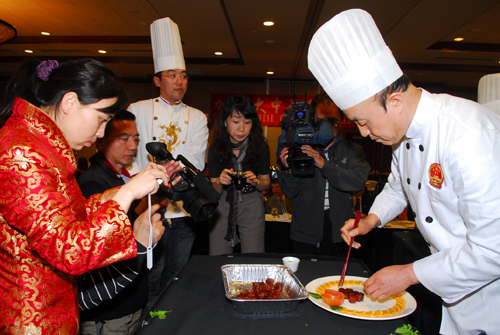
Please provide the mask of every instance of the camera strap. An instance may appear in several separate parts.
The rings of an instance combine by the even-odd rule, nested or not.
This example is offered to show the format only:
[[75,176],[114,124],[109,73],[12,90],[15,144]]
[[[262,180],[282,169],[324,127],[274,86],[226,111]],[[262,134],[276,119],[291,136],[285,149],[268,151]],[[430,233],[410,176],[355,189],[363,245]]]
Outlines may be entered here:
[[151,270],[153,266],[153,245],[152,247],[153,239],[153,228],[151,220],[151,194],[148,194],[148,205],[149,221],[150,229],[148,245],[147,250],[147,267],[150,271]]
[[[150,271],[151,270],[153,266],[153,249],[156,245],[155,246],[151,245],[153,244],[153,228],[151,218],[152,214],[151,209],[151,193],[149,193],[148,196],[148,211],[149,225],[150,227],[148,244],[147,251],[147,267]],[[163,182],[163,180],[161,179],[157,179],[157,181],[160,186]]]

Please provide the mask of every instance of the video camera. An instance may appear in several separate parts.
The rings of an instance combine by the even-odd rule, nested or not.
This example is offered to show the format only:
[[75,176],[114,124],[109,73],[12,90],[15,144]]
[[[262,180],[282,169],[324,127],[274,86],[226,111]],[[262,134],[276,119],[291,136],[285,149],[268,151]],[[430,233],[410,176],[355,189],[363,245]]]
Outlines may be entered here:
[[285,110],[283,118],[280,124],[283,130],[278,140],[278,147],[281,148],[285,145],[290,148],[287,160],[287,164],[291,170],[293,176],[300,177],[310,177],[314,176],[315,170],[313,158],[306,155],[301,149],[301,145],[320,146],[326,147],[335,137],[332,124],[326,120],[320,119],[315,122],[311,118],[309,106],[306,95],[305,101],[297,102],[295,99],[291,108]]
[[180,161],[185,167],[179,170],[171,176],[171,182],[181,175],[181,179],[177,184],[173,185],[170,191],[166,191],[167,197],[173,201],[183,201],[183,208],[190,214],[194,221],[201,221],[210,219],[213,215],[218,205],[220,195],[213,187],[209,179],[182,155],[178,155],[176,160],[168,150],[165,143],[157,142],[150,142],[145,145],[148,152],[157,159],[171,161],[171,160]]

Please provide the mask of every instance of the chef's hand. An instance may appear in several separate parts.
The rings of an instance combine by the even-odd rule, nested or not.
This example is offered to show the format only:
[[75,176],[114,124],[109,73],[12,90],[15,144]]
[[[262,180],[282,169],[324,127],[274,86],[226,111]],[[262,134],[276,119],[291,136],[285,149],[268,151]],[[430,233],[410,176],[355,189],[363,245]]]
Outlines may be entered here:
[[[172,160],[168,162],[164,165],[164,166],[166,170],[166,173],[170,181],[171,176],[177,172],[178,171],[182,169],[181,164],[177,161]],[[182,179],[180,175],[171,182],[172,183],[163,183],[162,186],[163,187],[168,191],[170,191],[171,187],[176,184]],[[150,164],[145,168],[147,169],[149,165]]]
[[[365,218],[360,220],[358,228],[354,229],[353,228],[355,220],[351,219],[345,222],[344,226],[341,229],[342,235],[341,235],[344,240],[347,244],[350,244],[351,237],[354,237],[360,235],[364,235],[368,233],[375,227],[380,223],[380,219],[374,214],[370,214]],[[355,241],[354,241],[352,246],[356,249],[359,249],[361,246],[361,244]]]
[[325,162],[324,159],[317,150],[313,149],[311,146],[307,145],[302,145],[301,148],[302,152],[306,154],[314,159],[314,163],[318,168],[322,168],[323,167]]
[[287,163],[287,160],[289,152],[289,148],[287,147],[283,149],[280,154],[280,158],[283,165],[287,168],[289,167]]
[[405,291],[409,286],[420,283],[413,270],[413,264],[407,264],[405,265],[397,265],[386,267],[378,271],[365,282],[364,287],[365,291],[374,299],[381,300],[385,300],[393,295]]

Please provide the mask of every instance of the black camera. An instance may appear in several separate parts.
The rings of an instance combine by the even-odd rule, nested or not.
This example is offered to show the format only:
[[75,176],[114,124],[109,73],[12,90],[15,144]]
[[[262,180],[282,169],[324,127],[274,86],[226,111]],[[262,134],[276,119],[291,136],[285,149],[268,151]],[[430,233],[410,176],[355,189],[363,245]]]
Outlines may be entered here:
[[280,124],[282,128],[282,133],[278,139],[278,155],[285,146],[290,148],[287,160],[287,163],[293,175],[297,177],[313,177],[315,172],[314,159],[302,152],[301,145],[319,146],[326,147],[335,137],[332,124],[326,120],[320,119],[315,122],[311,119],[309,105],[306,96],[305,101],[294,101],[291,108],[287,109]]
[[232,174],[228,175],[231,177],[231,183],[235,185],[236,190],[240,190],[241,191],[247,185],[246,180],[245,172],[243,171],[233,171]]
[[190,214],[194,221],[201,221],[210,219],[213,215],[218,205],[220,195],[213,187],[209,179],[182,155],[178,155],[176,160],[168,150],[165,143],[157,142],[148,142],[146,146],[147,151],[156,158],[163,161],[168,161],[175,160],[181,162],[185,167],[176,172],[171,177],[171,182],[179,176],[182,178],[177,184],[173,185],[170,191],[166,191],[167,197],[173,201],[183,201],[183,208]]

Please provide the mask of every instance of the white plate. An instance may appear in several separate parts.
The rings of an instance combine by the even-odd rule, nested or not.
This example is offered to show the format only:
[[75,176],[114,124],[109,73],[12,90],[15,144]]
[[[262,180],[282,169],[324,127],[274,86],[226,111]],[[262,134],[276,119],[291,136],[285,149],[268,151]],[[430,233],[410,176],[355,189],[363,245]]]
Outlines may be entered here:
[[[382,302],[375,300],[369,298],[363,291],[364,287],[361,285],[348,285],[347,281],[360,281],[365,282],[367,278],[351,276],[345,276],[344,288],[352,288],[365,294],[364,300],[363,301],[352,304],[345,300],[341,307],[352,310],[356,310],[361,312],[370,311],[382,311],[387,310],[395,306],[396,302],[395,298],[392,297]],[[341,310],[333,310],[326,304],[321,299],[317,299],[309,295],[309,300],[318,306],[332,313],[352,318],[366,320],[390,320],[404,317],[414,312],[417,305],[416,301],[411,294],[405,291],[402,296],[406,301],[406,307],[399,313],[386,316],[365,316],[345,313]],[[306,290],[312,293],[316,293],[316,289],[323,284],[332,281],[339,281],[340,276],[332,276],[315,279],[306,285]],[[337,290],[338,286],[332,286],[331,288]]]

